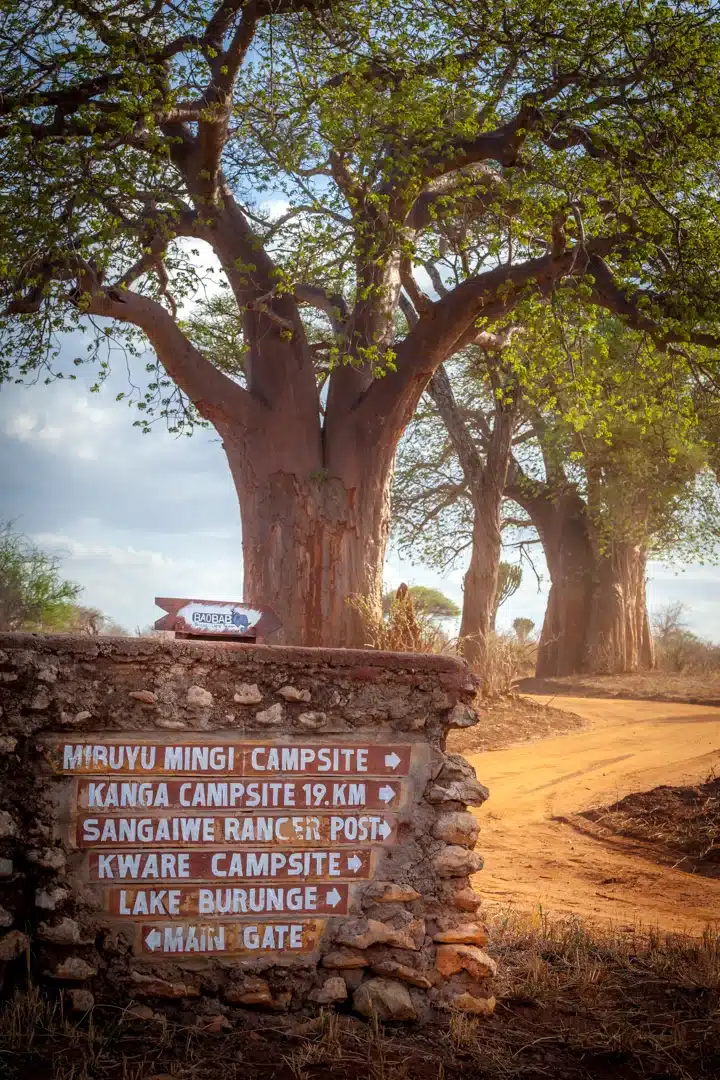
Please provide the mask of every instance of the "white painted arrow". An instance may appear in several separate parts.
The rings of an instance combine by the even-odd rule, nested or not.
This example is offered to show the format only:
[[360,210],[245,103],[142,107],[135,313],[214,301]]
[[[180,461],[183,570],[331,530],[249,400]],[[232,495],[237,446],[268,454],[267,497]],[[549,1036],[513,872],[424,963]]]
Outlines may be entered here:
[[326,894],[326,901],[330,906],[334,908],[337,904],[341,902],[342,898],[341,894],[336,888]]
[[353,855],[353,856],[347,859],[347,867],[355,873],[362,867],[362,861],[357,855]]
[[386,804],[392,801],[396,795],[396,790],[389,786],[384,786],[379,789],[379,798]]
[[384,760],[385,766],[395,770],[401,762],[401,758],[393,752],[385,756]]
[[145,943],[151,951],[155,951],[161,945],[162,939],[161,933],[157,929],[153,929],[145,938]]
[[391,826],[385,821],[383,821],[378,830],[383,839],[385,839],[391,834],[392,830]]

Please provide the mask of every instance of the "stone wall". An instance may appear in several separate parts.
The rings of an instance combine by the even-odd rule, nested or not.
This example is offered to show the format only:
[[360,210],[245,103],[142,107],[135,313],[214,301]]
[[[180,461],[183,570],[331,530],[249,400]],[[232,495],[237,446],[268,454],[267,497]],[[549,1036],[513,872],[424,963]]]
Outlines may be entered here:
[[[72,1010],[85,1011],[96,1001],[132,1002],[139,1016],[176,1009],[216,1023],[229,1022],[237,1010],[250,1007],[277,1010],[332,1004],[384,1019],[428,1020],[434,1008],[456,1008],[479,1014],[492,1012],[491,980],[495,970],[469,878],[483,863],[475,851],[478,823],[467,807],[480,805],[488,795],[463,757],[443,752],[448,729],[475,724],[475,680],[461,662],[446,657],[138,639],[104,639],[0,634],[0,963],[10,987],[29,961],[35,978],[63,991]],[[208,797],[208,774],[125,775],[130,763],[139,768],[131,750],[123,766],[120,747],[134,745],[166,762],[193,746],[214,747],[218,762],[248,760],[265,769],[272,748],[304,748],[308,760],[328,762],[338,749],[331,777],[275,771],[273,783],[285,792],[251,813],[250,801],[231,811],[235,828],[278,828],[275,843],[254,835],[257,863],[269,849],[286,868],[270,883],[281,903],[309,906],[301,915],[251,914],[269,902],[265,879],[246,880],[248,844],[227,842],[228,813],[217,809],[205,843],[139,843],[140,829],[177,828],[171,810],[118,804],[118,799],[167,799]],[[199,890],[209,879],[194,868],[224,866],[214,885],[224,919],[197,916]],[[344,809],[349,787],[337,773],[343,762],[361,762],[371,778],[356,787],[357,807]],[[134,878],[149,868],[148,851],[155,852],[154,880],[115,881],[119,852],[138,855]],[[246,798],[268,775],[244,772],[231,789]],[[164,880],[157,867],[164,852],[190,883]],[[136,843],[122,844],[117,815],[125,813]],[[226,876],[233,849],[245,859],[232,882]],[[319,870],[319,859],[332,859],[338,884]],[[299,872],[287,871],[292,852],[308,861]],[[304,808],[273,816],[268,807],[301,804]],[[168,890],[177,888],[175,908],[166,913]],[[333,810],[320,798],[332,790]],[[288,756],[291,772],[303,758]],[[287,839],[288,828],[308,841]],[[246,913],[247,897],[261,905]],[[278,885],[285,871],[296,877]]]

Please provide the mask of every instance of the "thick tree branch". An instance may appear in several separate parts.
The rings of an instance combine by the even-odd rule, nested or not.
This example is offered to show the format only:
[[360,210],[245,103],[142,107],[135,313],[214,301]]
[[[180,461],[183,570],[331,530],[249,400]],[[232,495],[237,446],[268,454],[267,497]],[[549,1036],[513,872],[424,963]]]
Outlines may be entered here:
[[[527,288],[531,288],[541,295],[549,295],[559,278],[571,271],[579,276],[593,270],[592,257],[600,258],[623,245],[627,237],[617,235],[587,240],[581,253],[576,245],[555,257],[552,252],[509,267],[504,265],[469,278],[431,304],[430,311],[424,312],[397,348],[396,370],[373,383],[356,406],[375,425],[394,417],[393,422],[403,426],[409,421],[427,381],[442,362],[474,339],[478,332],[475,323],[478,318],[491,321],[509,313]],[[618,297],[611,296],[608,284],[596,299],[611,310],[618,310]]]
[[490,161],[497,161],[504,167],[510,168],[517,165],[520,151],[530,129],[537,121],[538,111],[534,106],[523,104],[515,117],[492,131],[484,132],[472,139],[458,140],[453,147],[442,153],[430,153],[426,160],[425,174],[428,180],[466,168],[479,162]]
[[345,299],[341,293],[331,294],[321,287],[302,284],[297,284],[294,290],[294,295],[297,302],[301,304],[306,304],[324,312],[328,316],[335,334],[339,336],[343,334],[349,317],[349,311]]
[[405,220],[406,227],[417,232],[434,225],[440,231],[458,210],[464,215],[479,216],[495,204],[502,203],[504,211],[511,214],[517,211],[520,202],[507,198],[507,185],[497,170],[482,161],[432,179],[416,199]]
[[430,313],[433,303],[431,299],[422,292],[415,279],[413,273],[412,264],[409,257],[401,259],[400,266],[400,278],[402,286],[410,299],[416,312],[419,314]]
[[406,320],[409,329],[417,323],[419,317],[415,308],[407,295],[401,291],[399,298],[399,307]]
[[712,349],[720,348],[720,336],[701,331],[666,331],[657,320],[647,313],[649,309],[655,309],[672,318],[672,309],[655,295],[638,290],[633,291],[620,284],[600,254],[595,254],[590,257],[588,269],[594,280],[592,296],[593,302],[619,315],[630,325],[649,334],[660,349],[673,344],[688,343]]
[[[251,45],[259,17],[255,0],[247,0],[243,5],[225,4],[211,21],[206,32],[206,42],[218,54],[210,61],[211,79],[203,94],[207,105],[198,124],[196,149],[192,156],[192,167],[196,186],[205,186],[208,197],[212,198],[217,186],[222,154],[228,135],[228,128],[232,106],[232,91],[239,71]],[[238,10],[242,16],[226,50],[222,48],[223,38]]]
[[[531,286],[542,294],[549,293],[557,279],[567,272],[577,259],[577,251],[572,247],[557,257],[549,253],[512,266],[501,266],[467,279],[433,303],[430,311],[423,315],[398,349],[397,371],[400,377],[407,376],[421,365],[427,365],[427,375],[431,374],[436,366],[456,351],[458,342],[467,331],[477,332],[474,323],[480,317],[491,320],[505,314],[512,309],[525,288]],[[584,263],[575,267],[581,272],[585,270],[589,254],[607,254],[620,244],[619,237],[600,237],[587,243],[588,254]]]
[[447,294],[449,290],[442,278],[437,264],[429,260],[424,263],[425,269],[438,296],[443,296]]
[[114,289],[104,289],[86,273],[80,280],[80,293],[78,299],[82,310],[88,314],[130,323],[141,329],[150,342],[165,370],[192,402],[201,415],[214,424],[248,419],[251,411],[261,407],[250,394],[211,364],[183,333],[166,308],[156,301],[133,292]]
[[483,483],[484,467],[482,459],[465,425],[459,408],[455,400],[450,381],[445,369],[441,364],[428,383],[427,392],[435,404],[444,423],[456,452],[466,481],[472,493],[478,491]]

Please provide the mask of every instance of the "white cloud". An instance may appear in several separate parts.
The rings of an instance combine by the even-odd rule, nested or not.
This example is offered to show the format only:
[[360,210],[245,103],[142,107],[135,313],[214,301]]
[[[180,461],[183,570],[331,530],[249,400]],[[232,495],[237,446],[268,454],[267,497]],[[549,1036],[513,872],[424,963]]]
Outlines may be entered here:
[[162,615],[154,605],[154,596],[170,596],[232,600],[242,599],[242,571],[239,536],[233,537],[231,542],[206,537],[198,544],[198,534],[168,534],[152,537],[158,546],[151,547],[136,543],[142,536],[139,528],[125,531],[111,530],[101,523],[80,522],[68,532],[34,532],[33,539],[38,545],[58,556],[63,574],[83,587],[82,603],[99,608],[129,630],[148,625]]
[[36,407],[12,413],[4,420],[3,431],[9,437],[27,443],[32,443],[53,453],[60,451],[67,455],[86,460],[94,460],[101,456],[102,447],[118,427],[118,410],[93,403],[86,397],[71,396],[59,391],[56,406],[52,411]]
[[12,438],[16,438],[22,441],[30,441],[36,429],[38,422],[37,417],[31,413],[18,413],[9,417],[6,421],[4,428],[6,434]]
[[[172,567],[179,568],[183,565],[181,561],[172,558],[161,552],[144,549],[139,549],[129,546],[125,548],[113,545],[93,544],[85,543],[67,535],[48,533],[37,533],[32,538],[38,546],[53,550],[67,559],[78,561],[106,562],[118,567],[139,566],[159,568]],[[195,565],[191,562],[184,565],[190,566]]]

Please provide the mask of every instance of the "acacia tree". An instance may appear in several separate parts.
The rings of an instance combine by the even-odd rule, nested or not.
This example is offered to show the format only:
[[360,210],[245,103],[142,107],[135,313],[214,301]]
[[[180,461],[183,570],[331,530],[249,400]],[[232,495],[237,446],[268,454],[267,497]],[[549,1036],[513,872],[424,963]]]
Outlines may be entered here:
[[0,521],[0,630],[64,630],[72,620],[76,609],[75,601],[82,590],[80,586],[61,577],[59,559],[41,550],[27,537],[17,532],[12,523]]
[[[474,0],[374,4],[324,0],[41,0],[6,0],[0,37],[0,171],[5,204],[0,234],[5,364],[13,359],[21,375],[58,374],[58,334],[75,325],[121,342],[130,361],[149,346],[157,374],[138,394],[143,417],[164,416],[181,431],[200,418],[219,432],[238,492],[242,519],[245,599],[276,608],[287,641],[360,645],[362,622],[345,597],[361,593],[379,606],[389,507],[388,493],[397,442],[434,370],[531,292],[547,296],[563,279],[585,288],[588,301],[608,307],[667,342],[716,344],[719,296],[715,188],[718,46],[718,15],[699,0],[657,0],[641,7],[597,0],[538,4],[536,0],[478,6]],[[196,333],[180,304],[198,291],[197,241],[215,253],[231,308],[232,348],[225,333]],[[453,287],[435,301],[420,293],[413,268],[438,254],[444,243],[452,243],[459,269]],[[271,187],[288,205],[279,217],[263,212],[260,193]],[[410,326],[397,313],[403,288],[418,314]],[[103,376],[112,355],[90,347]],[[482,255],[470,260],[468,236]]]
[[513,627],[516,637],[519,642],[524,643],[528,640],[535,626],[534,621],[526,617],[517,617],[513,622]]
[[[436,588],[418,585],[407,586],[407,593],[415,610],[436,618],[454,618],[460,615],[460,608],[449,598]],[[390,590],[383,595],[382,605],[384,616],[388,615],[397,596],[397,590]]]

